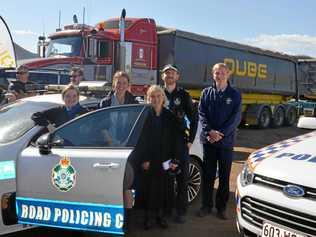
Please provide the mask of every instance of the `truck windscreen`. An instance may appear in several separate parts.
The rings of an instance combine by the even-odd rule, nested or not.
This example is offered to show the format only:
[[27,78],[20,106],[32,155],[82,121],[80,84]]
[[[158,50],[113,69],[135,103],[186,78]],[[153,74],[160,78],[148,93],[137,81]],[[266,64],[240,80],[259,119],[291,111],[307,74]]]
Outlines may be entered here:
[[62,56],[72,57],[75,56],[80,56],[81,47],[82,43],[82,37],[80,36],[73,36],[69,37],[55,38],[50,40],[47,50],[47,57]]

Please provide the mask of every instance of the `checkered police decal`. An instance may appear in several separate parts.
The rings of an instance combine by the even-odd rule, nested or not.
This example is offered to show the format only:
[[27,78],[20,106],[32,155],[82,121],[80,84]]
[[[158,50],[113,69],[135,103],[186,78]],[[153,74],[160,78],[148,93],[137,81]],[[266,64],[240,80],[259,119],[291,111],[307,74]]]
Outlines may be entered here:
[[298,143],[306,139],[316,136],[316,131],[311,133],[310,133],[299,136],[282,141],[268,146],[258,150],[254,152],[249,156],[247,161],[251,168],[253,169],[263,160],[280,151],[288,147]]

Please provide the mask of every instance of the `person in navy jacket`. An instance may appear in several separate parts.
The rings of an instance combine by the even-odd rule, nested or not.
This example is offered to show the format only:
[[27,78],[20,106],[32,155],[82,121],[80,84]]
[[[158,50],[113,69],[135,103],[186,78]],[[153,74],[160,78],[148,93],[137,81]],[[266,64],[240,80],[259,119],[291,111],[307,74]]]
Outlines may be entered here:
[[213,66],[212,72],[214,81],[213,85],[203,90],[199,106],[199,121],[202,127],[200,138],[203,145],[203,157],[202,192],[202,206],[197,215],[203,217],[211,213],[213,206],[213,193],[216,174],[218,166],[219,182],[219,186],[216,194],[215,205],[217,212],[217,217],[221,219],[227,219],[225,210],[229,197],[229,181],[233,156],[233,149],[237,126],[239,125],[241,118],[241,96],[239,92],[230,86],[228,79],[230,75],[230,71],[227,65],[223,63],[218,63]]

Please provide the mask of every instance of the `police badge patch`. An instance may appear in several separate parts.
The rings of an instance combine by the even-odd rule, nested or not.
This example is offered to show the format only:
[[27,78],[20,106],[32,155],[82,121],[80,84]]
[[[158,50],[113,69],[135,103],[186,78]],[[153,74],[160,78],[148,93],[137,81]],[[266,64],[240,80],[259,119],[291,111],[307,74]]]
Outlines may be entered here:
[[174,99],[174,103],[177,107],[178,106],[181,104],[181,99],[178,97]]
[[75,170],[71,164],[70,159],[66,157],[63,157],[56,166],[52,169],[52,173],[51,180],[54,187],[60,191],[64,192],[68,192],[70,190],[75,186],[76,180],[76,172]]
[[226,101],[227,106],[228,105],[232,103],[232,99],[231,98],[227,98]]

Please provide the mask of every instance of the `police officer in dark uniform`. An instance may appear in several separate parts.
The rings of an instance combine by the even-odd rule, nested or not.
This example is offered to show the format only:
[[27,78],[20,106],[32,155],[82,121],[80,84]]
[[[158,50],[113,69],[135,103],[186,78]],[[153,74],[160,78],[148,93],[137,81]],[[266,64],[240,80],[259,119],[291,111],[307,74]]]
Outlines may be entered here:
[[178,223],[184,223],[187,209],[188,202],[187,197],[187,193],[189,173],[189,150],[194,140],[196,134],[197,124],[197,120],[194,111],[191,97],[188,92],[181,88],[177,86],[177,82],[180,76],[178,68],[174,65],[168,64],[163,67],[161,77],[164,82],[164,90],[168,100],[167,104],[169,109],[175,114],[181,131],[179,139],[180,141],[180,150],[181,157],[179,157],[180,163],[179,167],[180,169],[180,173],[176,175],[177,183],[176,210],[176,216],[175,221]]
[[214,65],[212,70],[214,82],[213,85],[203,90],[199,107],[199,120],[202,126],[201,139],[203,146],[202,201],[202,206],[197,215],[203,217],[211,213],[213,206],[213,195],[214,183],[218,166],[219,180],[219,186],[216,194],[215,205],[217,212],[217,217],[226,221],[227,218],[225,210],[229,197],[229,181],[233,156],[233,151],[236,129],[240,122],[241,118],[241,96],[239,92],[230,86],[228,80],[230,73],[229,69],[225,63],[219,63]]

